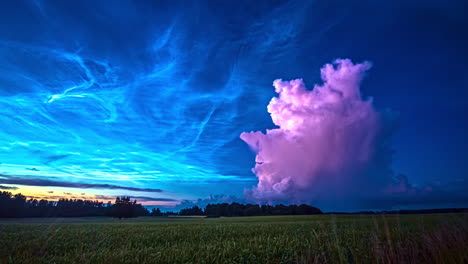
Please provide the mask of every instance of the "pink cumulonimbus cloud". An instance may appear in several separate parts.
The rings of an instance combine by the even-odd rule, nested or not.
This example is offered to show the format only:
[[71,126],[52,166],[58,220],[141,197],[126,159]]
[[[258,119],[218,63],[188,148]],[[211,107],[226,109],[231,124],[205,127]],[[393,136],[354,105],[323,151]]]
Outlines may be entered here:
[[363,99],[360,92],[360,83],[365,73],[372,65],[367,62],[355,64],[350,59],[338,59],[332,64],[326,64],[321,70],[322,85],[315,85],[312,90],[307,90],[302,79],[288,81],[276,80],[272,83],[278,95],[270,101],[267,108],[274,124],[280,127],[263,132],[244,132],[239,137],[248,144],[256,154],[256,164],[253,171],[258,178],[258,185],[245,193],[248,197],[258,202],[306,202],[324,200],[334,200],[352,197],[361,197],[380,190],[391,181],[391,174],[375,173],[382,142],[381,131],[381,117],[374,107],[371,99]]

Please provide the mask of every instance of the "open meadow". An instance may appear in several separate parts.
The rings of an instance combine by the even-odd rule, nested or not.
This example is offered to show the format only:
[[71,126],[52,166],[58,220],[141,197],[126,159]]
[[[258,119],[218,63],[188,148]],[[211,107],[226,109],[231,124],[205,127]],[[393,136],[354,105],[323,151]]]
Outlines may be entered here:
[[167,218],[147,217],[121,220],[110,218],[62,218],[6,219],[0,220],[0,263],[201,263],[468,263],[468,214],[441,214],[439,215],[368,215],[364,216],[350,215],[281,216],[214,218]]

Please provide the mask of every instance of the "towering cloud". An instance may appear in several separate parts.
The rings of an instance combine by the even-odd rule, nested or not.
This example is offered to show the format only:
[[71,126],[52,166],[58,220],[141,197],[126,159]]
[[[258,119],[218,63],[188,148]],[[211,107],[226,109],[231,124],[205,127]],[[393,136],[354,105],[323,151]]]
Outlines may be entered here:
[[374,108],[371,99],[362,99],[360,92],[360,83],[364,74],[371,66],[368,62],[354,64],[348,59],[340,59],[331,64],[326,64],[321,70],[322,85],[317,85],[311,90],[307,90],[301,79],[289,81],[276,80],[272,83],[279,96],[271,100],[267,108],[273,122],[279,128],[267,130],[265,134],[261,132],[242,133],[240,137],[256,152],[256,164],[252,171],[258,176],[258,185],[253,189],[247,191],[247,196],[258,202],[313,202],[334,208],[355,207],[369,202],[381,192],[386,192],[392,183],[392,176],[389,167],[389,153],[386,147],[387,135],[382,116]]

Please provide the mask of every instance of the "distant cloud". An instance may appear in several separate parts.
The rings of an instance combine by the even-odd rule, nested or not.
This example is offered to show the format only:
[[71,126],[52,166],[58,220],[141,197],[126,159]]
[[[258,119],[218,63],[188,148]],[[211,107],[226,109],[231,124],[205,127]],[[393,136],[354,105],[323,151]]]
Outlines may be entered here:
[[380,206],[381,208],[397,206],[398,208],[408,206],[426,207],[430,204],[430,207],[465,207],[468,200],[468,195],[466,191],[468,188],[468,180],[464,180],[462,179],[448,182],[443,185],[439,185],[435,184],[431,185],[427,185],[420,187],[415,186],[410,183],[405,175],[400,174],[396,178],[393,184],[389,186],[383,195],[370,199],[374,207]]
[[0,185],[0,190],[15,190],[19,188],[16,187],[12,187],[8,186]]
[[59,187],[73,188],[90,189],[90,188],[97,189],[118,189],[131,191],[142,192],[164,192],[161,189],[145,188],[130,187],[113,185],[109,184],[98,184],[80,183],[72,182],[54,181],[42,179],[32,179],[13,176],[5,175],[0,174],[0,184],[24,185],[29,186],[36,186]]
[[237,202],[240,203],[245,203],[245,200],[231,195],[210,195],[209,197],[205,198],[200,198],[194,201],[188,200],[184,200],[177,204],[174,209],[176,210],[180,210],[185,208],[189,208],[195,206],[197,206],[201,208],[205,208],[208,204],[229,203]]
[[[140,202],[158,201],[163,202],[175,202],[179,201],[179,200],[168,198],[162,198],[143,196],[130,196],[131,200],[135,200],[135,199]],[[114,196],[96,195],[95,194],[95,198],[99,200],[99,199],[104,200],[112,200],[119,196]]]

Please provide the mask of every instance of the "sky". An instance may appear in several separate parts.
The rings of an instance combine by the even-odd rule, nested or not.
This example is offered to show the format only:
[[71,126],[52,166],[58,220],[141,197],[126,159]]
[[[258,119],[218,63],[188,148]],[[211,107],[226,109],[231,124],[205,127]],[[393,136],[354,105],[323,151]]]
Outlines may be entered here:
[[0,4],[0,189],[41,199],[73,198],[112,201],[116,196],[129,195],[146,205],[170,208],[213,202],[308,203],[327,210],[342,210],[453,207],[468,207],[467,113],[468,79],[467,4],[463,1],[319,1],[89,1],[5,1]]

